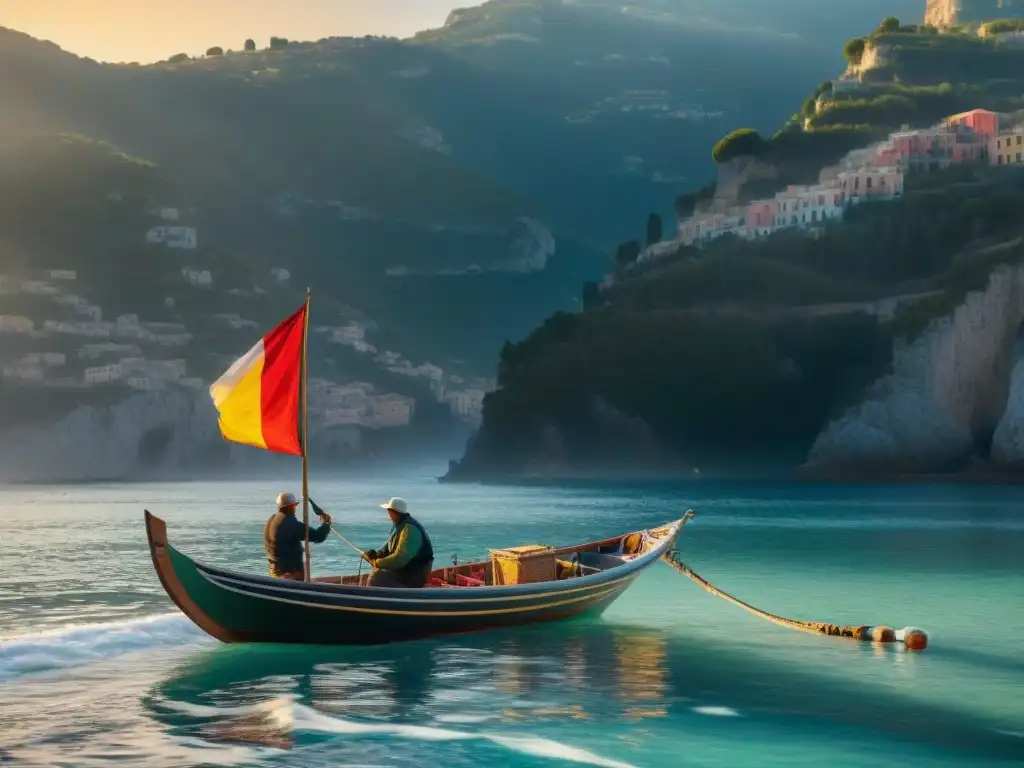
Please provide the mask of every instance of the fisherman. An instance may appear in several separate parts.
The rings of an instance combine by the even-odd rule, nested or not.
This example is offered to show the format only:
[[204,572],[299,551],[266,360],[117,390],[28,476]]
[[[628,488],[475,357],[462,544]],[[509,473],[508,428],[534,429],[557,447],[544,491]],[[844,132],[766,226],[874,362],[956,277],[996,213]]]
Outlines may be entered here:
[[364,553],[364,557],[373,567],[368,586],[419,588],[426,584],[433,566],[433,551],[431,541],[423,526],[409,514],[407,502],[400,497],[394,497],[379,506],[386,510],[393,524],[393,528],[387,543],[381,551],[369,550]]
[[[303,551],[306,527],[294,517],[299,502],[292,493],[284,492],[277,496],[277,511],[266,523],[264,531],[264,542],[271,577],[304,581],[305,575]],[[309,541],[315,543],[324,542],[330,532],[331,516],[323,512],[321,516],[322,524],[317,528],[309,527]]]

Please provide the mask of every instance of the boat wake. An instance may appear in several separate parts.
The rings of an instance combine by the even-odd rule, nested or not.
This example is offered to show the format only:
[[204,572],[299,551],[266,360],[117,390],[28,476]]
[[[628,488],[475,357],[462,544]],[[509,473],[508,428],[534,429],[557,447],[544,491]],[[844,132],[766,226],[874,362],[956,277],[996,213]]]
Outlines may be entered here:
[[0,640],[0,682],[24,675],[54,671],[112,658],[133,652],[205,642],[207,638],[183,614],[175,613],[135,619],[102,623],[76,625]]
[[[246,733],[259,732],[256,742],[266,746],[272,743],[267,738],[268,730],[274,730],[273,741],[284,748],[291,748],[293,734],[301,732],[357,738],[384,736],[412,741],[433,742],[458,741],[485,741],[520,754],[603,768],[637,768],[631,764],[602,756],[588,750],[538,736],[524,736],[487,732],[477,732],[425,725],[359,722],[325,714],[289,698],[284,697],[247,707],[224,708],[174,701],[163,701],[164,706],[190,717],[208,719],[216,725],[205,730],[230,740],[249,741]],[[243,722],[251,727],[238,728]]]

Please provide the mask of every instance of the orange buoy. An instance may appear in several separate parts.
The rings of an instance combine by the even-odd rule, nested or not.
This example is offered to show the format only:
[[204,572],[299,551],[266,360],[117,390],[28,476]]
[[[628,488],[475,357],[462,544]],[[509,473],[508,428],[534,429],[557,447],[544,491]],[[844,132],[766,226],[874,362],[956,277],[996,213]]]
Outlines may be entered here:
[[903,631],[903,641],[905,646],[908,650],[919,651],[924,650],[928,644],[928,636],[924,631],[914,628],[908,628]]

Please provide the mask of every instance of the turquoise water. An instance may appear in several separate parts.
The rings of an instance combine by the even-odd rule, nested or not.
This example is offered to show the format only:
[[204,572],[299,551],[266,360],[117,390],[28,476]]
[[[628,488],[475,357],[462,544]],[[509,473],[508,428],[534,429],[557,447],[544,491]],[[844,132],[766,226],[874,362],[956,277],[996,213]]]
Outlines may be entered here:
[[[517,766],[817,766],[841,761],[890,762],[904,766],[1024,765],[1024,491],[1012,488],[940,486],[857,487],[701,482],[684,486],[479,487],[438,485],[427,473],[349,481],[313,478],[313,497],[332,512],[344,535],[364,547],[380,546],[389,528],[377,504],[390,495],[404,495],[431,533],[440,559],[481,557],[489,547],[535,542],[571,544],[675,519],[689,506],[696,511],[679,544],[689,565],[718,586],[776,614],[821,621],[919,626],[929,631],[932,645],[923,653],[808,635],[771,625],[699,589],[663,564],[657,564],[599,619],[369,649],[221,646],[178,614],[162,591],[149,562],[142,519],[144,506],[166,520],[171,540],[184,552],[211,563],[262,573],[262,526],[281,483],[197,483],[6,488],[0,519],[0,764],[35,766],[467,766],[493,763]],[[358,561],[333,537],[313,550],[314,575],[353,571]]]

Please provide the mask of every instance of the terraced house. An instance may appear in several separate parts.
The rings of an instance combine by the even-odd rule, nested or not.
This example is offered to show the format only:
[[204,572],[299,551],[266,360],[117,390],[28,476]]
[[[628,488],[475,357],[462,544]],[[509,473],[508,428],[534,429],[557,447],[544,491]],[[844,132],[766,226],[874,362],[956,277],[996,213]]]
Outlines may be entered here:
[[924,129],[899,131],[891,134],[885,142],[850,152],[838,164],[822,169],[817,185],[792,185],[777,193],[773,199],[756,200],[741,206],[697,214],[679,222],[676,240],[652,245],[639,256],[640,262],[670,254],[680,246],[701,246],[727,234],[753,239],[787,228],[813,228],[842,217],[847,207],[868,200],[892,199],[903,195],[905,174],[942,170],[953,165],[986,162],[995,165],[1024,163],[1024,126],[1001,131],[1000,114],[987,110],[977,109],[947,117],[938,125]]

